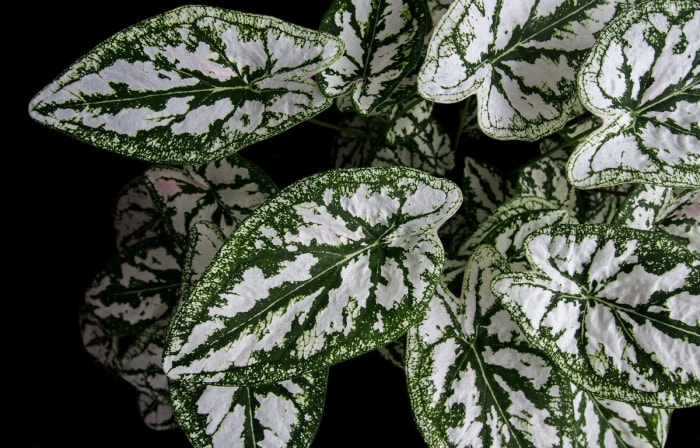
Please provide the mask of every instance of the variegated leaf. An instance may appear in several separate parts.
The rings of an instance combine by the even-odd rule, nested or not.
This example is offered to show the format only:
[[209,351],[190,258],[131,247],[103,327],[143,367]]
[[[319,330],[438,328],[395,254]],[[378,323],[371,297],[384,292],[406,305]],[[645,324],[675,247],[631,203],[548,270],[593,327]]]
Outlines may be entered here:
[[142,417],[147,426],[158,430],[175,429],[177,425],[170,400],[168,382],[162,367],[162,355],[167,333],[168,317],[155,322],[142,333],[137,336],[119,360],[118,367],[119,375],[138,390],[139,394],[138,404]]
[[181,278],[182,251],[165,235],[142,241],[127,248],[115,255],[95,278],[85,294],[85,312],[93,316],[102,323],[107,331],[133,335],[138,334],[153,323],[170,312],[177,302]]
[[215,223],[226,236],[258,205],[277,193],[278,189],[271,179],[257,166],[237,154],[233,154],[225,158],[204,165],[176,167],[166,166],[153,166],[146,171],[146,177],[155,202],[172,231],[181,242],[185,242],[191,225],[198,221],[209,221]]
[[468,225],[473,229],[479,226],[490,214],[496,208],[508,198],[506,182],[500,170],[489,164],[467,156],[464,160],[463,178],[461,183],[464,199],[463,209],[467,218]]
[[334,0],[319,26],[319,30],[338,37],[345,43],[345,54],[317,75],[318,85],[326,96],[335,97],[350,93],[354,109],[362,115],[367,115],[388,98],[401,81],[416,65],[420,56],[429,18],[424,0]]
[[152,198],[146,183],[145,175],[142,174],[133,179],[121,188],[117,196],[113,212],[117,249],[121,250],[138,242],[166,232],[165,223]]
[[332,104],[309,78],[332,63],[343,53],[343,42],[331,36],[274,18],[213,7],[187,5],[143,21],[115,34],[73,64],[57,79],[42,90],[30,101],[30,116],[41,123],[101,148],[131,157],[150,161],[172,163],[205,163],[219,159],[249,145],[277,134],[319,113]]
[[427,0],[428,9],[430,14],[431,19],[432,27],[435,27],[439,22],[448,9],[453,0]]
[[630,191],[634,188],[634,184],[620,184],[605,189],[587,190],[578,190],[581,200],[578,218],[581,223],[598,224],[610,224],[614,222],[619,209],[622,205]]
[[454,297],[439,284],[424,320],[410,329],[407,337],[406,370],[408,387],[415,419],[424,438],[431,447],[499,446],[546,447],[566,446],[569,441],[567,430],[571,404],[568,394],[568,383],[542,353],[529,345],[518,326],[498,303],[490,291],[489,285],[493,276],[509,271],[507,262],[494,248],[484,245],[476,249],[467,266],[461,298]]
[[377,146],[381,140],[385,123],[384,119],[378,118],[365,118],[354,114],[345,118],[341,123],[341,127],[350,131],[338,135],[334,141],[332,150],[333,154],[333,166],[336,168],[355,168],[368,166],[375,155]]
[[414,98],[407,103],[393,114],[386,125],[387,129],[385,135],[386,142],[390,145],[404,144],[416,138],[421,132],[432,117],[433,103],[429,101],[419,98]]
[[667,1],[653,0],[639,3],[616,19],[602,32],[578,75],[578,86],[584,106],[604,120],[603,127],[583,141],[572,154],[567,167],[570,183],[579,188],[594,188],[629,182],[641,182],[661,185],[697,188],[700,184],[700,100],[700,11],[696,1]]
[[530,237],[526,243],[526,254],[537,272],[505,274],[496,278],[492,284],[493,291],[523,329],[531,343],[549,354],[555,363],[570,376],[571,380],[585,390],[604,398],[657,407],[684,407],[700,404],[700,262],[695,254],[661,233],[600,224],[550,227]]
[[457,102],[475,94],[479,101],[478,120],[481,128],[488,136],[498,139],[537,140],[563,127],[568,119],[576,101],[576,72],[598,33],[614,15],[620,0],[558,0],[545,2],[523,1],[515,3],[499,0],[455,0],[442,18],[432,36],[418,79],[419,90],[425,98],[442,103]]
[[573,415],[572,435],[578,447],[634,448],[664,448],[668,433],[671,414],[671,410],[637,405],[598,397],[571,384],[574,402]]
[[400,165],[419,169],[433,175],[444,176],[455,167],[455,152],[452,148],[451,140],[438,121],[433,118],[423,122],[420,128],[416,130],[416,134],[413,139],[396,146],[382,146],[377,150],[371,165],[376,166],[393,166]]
[[484,135],[478,122],[478,114],[477,101],[475,96],[471,96],[463,100],[460,115],[459,131],[460,137],[465,136],[474,139],[480,140]]
[[171,396],[180,424],[195,448],[220,448],[236,447],[245,448],[274,447],[305,448],[310,446],[320,422],[324,402],[327,374],[324,372],[253,387],[240,386],[224,386],[184,381],[171,381]]
[[673,206],[669,208],[666,215],[659,225],[659,227],[668,233],[681,240],[692,251],[700,256],[700,189],[680,192],[675,198]]
[[120,337],[113,331],[107,329],[101,320],[92,314],[90,310],[83,305],[79,311],[79,323],[82,345],[90,355],[103,366],[111,370],[116,369],[120,346]]
[[278,381],[328,366],[380,347],[397,338],[420,318],[439,277],[445,255],[436,231],[459,207],[461,199],[459,188],[450,181],[405,167],[372,167],[333,170],[308,177],[291,185],[256,209],[231,235],[174,319],[164,362],[166,372],[173,379],[195,378],[199,381],[233,385]]

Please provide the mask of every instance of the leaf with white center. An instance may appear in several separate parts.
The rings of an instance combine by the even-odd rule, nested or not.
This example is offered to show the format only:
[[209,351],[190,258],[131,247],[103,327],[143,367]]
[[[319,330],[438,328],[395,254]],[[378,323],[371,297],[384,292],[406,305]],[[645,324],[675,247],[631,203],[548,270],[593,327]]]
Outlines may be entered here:
[[115,255],[95,278],[85,294],[85,302],[86,312],[93,316],[103,324],[106,330],[127,334],[137,334],[165,315],[169,313],[177,302],[181,278],[182,252],[170,239],[163,236],[142,241],[127,248]]
[[198,221],[209,221],[215,223],[226,236],[257,206],[278,192],[276,185],[260,168],[237,154],[233,154],[225,158],[204,165],[176,167],[164,166],[154,166],[148,169],[145,174],[155,202],[171,229],[181,242],[185,242],[191,225]]
[[179,295],[182,301],[188,297],[194,285],[208,267],[216,254],[225,242],[226,236],[216,224],[206,221],[198,221],[192,225],[189,233],[188,244],[182,268],[182,280]]
[[515,3],[499,0],[456,0],[444,15],[432,35],[418,79],[419,92],[427,99],[441,103],[457,102],[476,94],[479,103],[478,118],[481,129],[492,138],[534,141],[562,128],[569,118],[577,98],[576,89],[576,73],[599,32],[615,14],[619,0],[555,0],[546,2],[522,1]]
[[185,381],[171,381],[171,394],[178,421],[195,448],[219,448],[238,447],[243,448],[276,447],[303,448],[310,446],[320,422],[325,396],[327,373],[323,371],[274,383],[249,387],[225,386]]
[[578,74],[578,86],[582,102],[587,109],[603,119],[603,127],[583,141],[575,150],[568,163],[567,169],[570,182],[578,188],[594,188],[629,182],[697,188],[700,184],[700,100],[700,12],[695,1],[653,1],[641,2],[619,16],[601,33]]
[[137,389],[140,395],[139,402],[143,421],[151,428],[160,430],[169,429],[175,429],[177,425],[170,401],[168,383],[167,378],[162,368],[162,354],[167,334],[167,327],[169,320],[167,317],[155,322],[142,333],[137,336],[119,360],[118,368],[120,376],[126,381]]
[[171,379],[195,378],[200,382],[234,385],[278,381],[319,369],[373,350],[395,340],[420,319],[439,278],[445,255],[436,231],[459,207],[461,199],[460,189],[451,181],[405,167],[370,167],[353,169],[339,169],[317,174],[294,183],[260,206],[232,233],[173,320],[164,363],[165,370]]
[[422,51],[428,20],[426,4],[424,0],[334,0],[319,26],[319,30],[340,38],[345,44],[345,52],[340,58],[318,74],[317,78],[319,87],[327,97],[336,97],[350,93],[354,109],[361,115],[368,115],[391,95],[405,76],[415,68]]
[[433,106],[432,102],[418,98],[413,98],[399,110],[394,113],[387,124],[387,128],[385,136],[386,142],[390,145],[397,145],[409,142],[416,138],[424,129],[431,117]]
[[340,125],[346,131],[338,135],[333,143],[332,151],[333,163],[335,168],[354,168],[368,166],[370,162],[374,158],[377,146],[381,140],[385,123],[381,118],[365,118],[354,114],[343,119]]
[[146,184],[145,175],[139,175],[122,187],[117,196],[113,211],[117,248],[121,250],[140,241],[153,237],[166,231],[164,220],[157,209]]
[[390,166],[401,165],[419,169],[433,175],[443,176],[454,168],[455,164],[454,156],[455,152],[452,148],[450,139],[437,120],[431,118],[423,123],[412,140],[408,140],[396,146],[382,146],[377,151],[371,165],[376,166]]
[[598,397],[576,387],[572,383],[573,401],[573,425],[571,426],[572,436],[576,442],[576,446],[585,447],[624,448],[628,447],[643,448],[664,448],[668,433],[671,414],[671,410],[637,405]]
[[536,272],[504,274],[495,279],[491,286],[503,305],[515,318],[533,345],[548,353],[552,360],[581,388],[601,397],[653,407],[684,407],[700,404],[700,264],[696,254],[661,233],[600,224],[549,227],[530,237],[526,243],[527,257]]
[[484,245],[479,247],[469,261],[460,299],[452,295],[442,285],[438,286],[423,321],[409,330],[407,338],[406,359],[407,382],[414,416],[424,438],[431,447],[504,446],[551,447],[566,446],[568,439],[566,432],[571,405],[567,382],[541,352],[529,346],[518,326],[492,295],[489,285],[493,277],[509,270],[508,263],[494,248]]
[[73,64],[58,78],[39,92],[30,102],[29,111],[32,118],[45,125],[98,147],[127,156],[148,161],[171,163],[205,163],[217,160],[252,144],[277,134],[321,112],[331,104],[310,77],[327,67],[343,53],[343,43],[335,37],[270,17],[212,7],[187,5],[143,21],[115,34]]

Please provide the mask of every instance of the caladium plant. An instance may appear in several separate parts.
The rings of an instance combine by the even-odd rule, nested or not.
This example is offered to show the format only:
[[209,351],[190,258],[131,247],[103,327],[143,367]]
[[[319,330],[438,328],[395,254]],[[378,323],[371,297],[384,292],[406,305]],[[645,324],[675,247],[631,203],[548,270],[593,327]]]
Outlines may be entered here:
[[[86,292],[79,319],[85,348],[97,361],[136,388],[143,423],[154,430],[181,429],[194,447],[311,446],[322,419],[329,368],[368,353],[379,352],[404,372],[413,417],[424,444],[431,447],[504,446],[664,446],[673,410],[700,406],[700,9],[694,0],[563,0],[506,2],[502,0],[330,0],[316,29],[271,16],[212,6],[185,4],[120,30],[81,57],[31,99],[28,112],[36,122],[101,149],[148,163],[148,168],[121,189],[113,208],[117,251]],[[327,144],[327,168],[282,185],[243,154],[300,126],[322,126],[338,132]]]

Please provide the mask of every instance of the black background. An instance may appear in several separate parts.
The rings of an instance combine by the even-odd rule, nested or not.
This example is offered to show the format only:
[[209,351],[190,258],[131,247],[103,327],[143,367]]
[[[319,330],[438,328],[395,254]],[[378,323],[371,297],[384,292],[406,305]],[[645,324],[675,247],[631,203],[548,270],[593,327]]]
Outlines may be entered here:
[[[35,3],[16,4],[14,12],[4,14],[4,85],[12,106],[4,111],[4,192],[10,204],[3,216],[7,246],[4,267],[5,299],[9,306],[4,312],[2,369],[5,394],[10,400],[4,400],[5,446],[26,448],[71,447],[189,447],[189,443],[180,431],[155,431],[145,427],[138,413],[134,389],[95,364],[82,345],[77,319],[78,309],[91,280],[116,251],[112,226],[112,202],[119,188],[147,167],[146,163],[128,159],[84,144],[32,121],[26,111],[31,98],[79,57],[122,28],[186,3],[143,1],[137,7],[105,2],[75,2],[65,6],[56,1],[40,7]],[[425,447],[411,416],[403,373],[374,352],[331,367],[324,415],[313,447]],[[240,153],[262,167],[281,187],[310,174],[329,167],[328,154],[333,132],[303,124],[267,141],[247,147]],[[207,2],[211,5],[272,15],[315,29],[331,1],[255,1]],[[690,435],[698,447],[698,408],[675,411],[667,447],[687,447],[681,437]]]

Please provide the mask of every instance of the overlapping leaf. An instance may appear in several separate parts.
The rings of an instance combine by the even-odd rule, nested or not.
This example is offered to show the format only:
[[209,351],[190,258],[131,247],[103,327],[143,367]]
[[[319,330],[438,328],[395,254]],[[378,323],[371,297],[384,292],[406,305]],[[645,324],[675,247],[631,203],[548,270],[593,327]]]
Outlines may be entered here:
[[136,24],[112,36],[69,67],[64,73],[35,96],[29,106],[30,116],[41,123],[99,147],[131,157],[150,161],[176,163],[205,163],[219,159],[251,144],[279,133],[319,113],[331,104],[309,77],[333,63],[343,52],[343,42],[331,36],[274,18],[205,6],[184,6]]
[[277,193],[278,189],[268,176],[258,166],[235,154],[219,160],[205,165],[176,167],[166,166],[155,166],[148,169],[145,174],[148,184],[152,191],[154,200],[173,233],[182,242],[186,241],[191,224],[201,220],[215,223],[225,235],[230,234],[237,224],[243,219],[258,205]]
[[151,193],[147,186],[145,176],[141,174],[130,181],[119,190],[113,211],[117,250],[121,250],[135,243],[163,233],[167,231],[164,221],[152,198]]
[[345,43],[345,54],[330,66],[319,73],[318,84],[324,94],[330,97],[336,97],[350,92],[354,109],[362,115],[367,115],[388,98],[401,81],[416,65],[420,57],[429,18],[425,2],[421,0],[335,0],[321,22],[319,30],[338,37]]
[[526,1],[515,4],[501,0],[455,0],[444,15],[433,33],[419,76],[419,90],[425,98],[442,103],[458,102],[476,93],[479,102],[478,119],[481,129],[491,137],[499,139],[537,140],[561,128],[565,124],[576,101],[576,72],[599,32],[615,14],[617,5],[625,2],[612,0],[600,1],[588,0],[584,1],[562,0],[546,2]]
[[311,375],[253,387],[221,386],[202,383],[182,382],[177,381],[171,382],[171,391],[179,422],[195,448],[225,448],[234,446],[243,448],[276,447],[304,448],[310,446],[320,422],[325,393],[326,373]]
[[517,325],[495,299],[488,287],[493,277],[509,270],[507,261],[492,247],[483,245],[476,250],[467,267],[461,298],[454,297],[442,286],[438,286],[425,318],[420,324],[409,330],[407,341],[406,369],[410,398],[416,420],[425,439],[431,447],[496,446],[518,446],[541,447],[566,446],[568,439],[567,429],[571,403],[568,393],[568,383],[540,351],[530,346]]
[[683,186],[697,188],[700,184],[700,100],[700,11],[695,1],[662,1],[654,0],[640,3],[613,21],[600,35],[578,74],[578,86],[584,106],[604,120],[604,127],[586,139],[574,152],[568,163],[568,175],[572,184],[580,188],[593,188],[628,182],[641,182],[670,186]]
[[554,362],[581,388],[601,397],[654,407],[683,407],[700,404],[700,264],[696,255],[664,234],[601,224],[550,227],[531,236],[526,243],[526,254],[537,272],[505,274],[496,278],[491,286],[503,305],[515,318],[533,345],[547,352]]
[[174,319],[164,361],[165,370],[172,379],[194,378],[198,381],[230,385],[250,385],[279,381],[309,372],[381,347],[396,339],[420,318],[439,277],[444,257],[436,229],[460,207],[461,193],[453,182],[404,167],[372,167],[329,171],[306,178],[286,188],[261,206],[233,232]]
[[661,408],[647,407],[598,397],[572,385],[573,399],[574,400],[572,434],[577,446],[582,447],[596,447],[617,448],[636,447],[661,448],[665,446],[668,433],[671,414],[670,410]]

